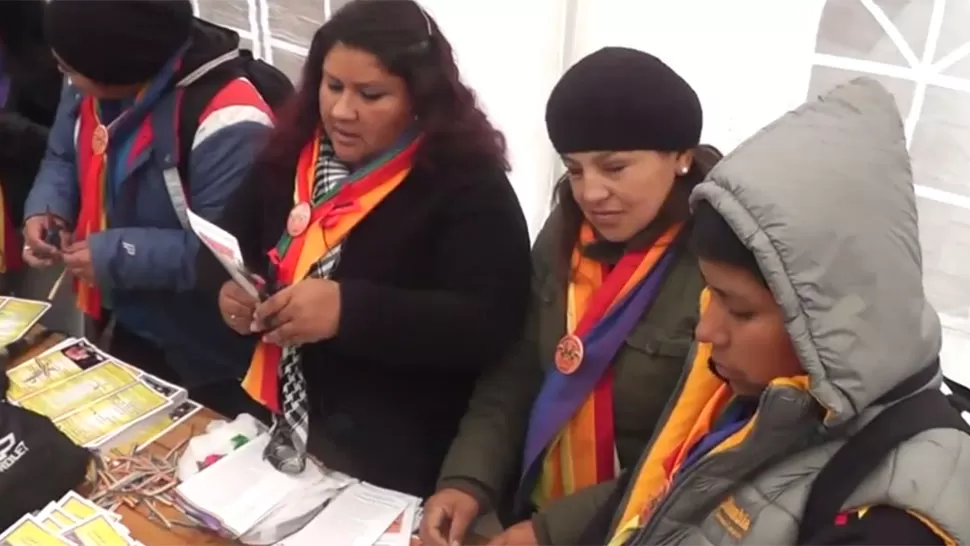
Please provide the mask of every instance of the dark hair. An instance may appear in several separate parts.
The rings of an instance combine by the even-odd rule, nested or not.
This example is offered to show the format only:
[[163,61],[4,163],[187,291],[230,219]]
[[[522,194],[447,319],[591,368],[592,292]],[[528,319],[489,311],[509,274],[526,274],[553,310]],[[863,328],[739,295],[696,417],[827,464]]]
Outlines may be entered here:
[[695,203],[693,217],[693,225],[688,245],[698,258],[708,261],[725,263],[734,266],[740,267],[750,272],[767,287],[767,283],[753,253],[740,239],[728,223],[716,209],[706,200],[702,200]]
[[[690,214],[688,200],[692,190],[705,179],[707,175],[723,157],[722,153],[712,145],[702,144],[695,148],[692,164],[686,174],[678,176],[668,196],[651,225],[656,226],[659,231],[677,222],[689,220]],[[583,215],[573,196],[568,175],[563,175],[556,184],[553,197],[553,206],[558,207],[562,218],[563,232],[561,253],[568,264],[583,221]]]
[[500,168],[509,171],[505,138],[489,121],[477,104],[474,92],[462,83],[451,45],[443,35],[434,20],[417,4],[409,0],[354,0],[340,9],[316,31],[304,64],[298,93],[280,114],[278,124],[266,153],[266,161],[291,166],[319,125],[319,90],[323,76],[322,62],[332,47],[339,43],[366,51],[376,56],[390,73],[402,78],[406,83],[418,125],[425,138],[415,161],[431,169],[446,163]]

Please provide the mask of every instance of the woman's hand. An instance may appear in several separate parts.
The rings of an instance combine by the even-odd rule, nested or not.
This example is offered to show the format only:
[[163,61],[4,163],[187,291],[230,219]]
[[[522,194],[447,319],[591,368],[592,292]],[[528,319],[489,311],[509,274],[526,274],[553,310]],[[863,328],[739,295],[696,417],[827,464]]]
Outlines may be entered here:
[[243,335],[249,335],[253,333],[251,329],[258,300],[248,293],[233,280],[229,280],[223,284],[219,292],[218,303],[223,320],[232,330]]
[[79,279],[95,287],[96,282],[90,249],[89,248],[86,240],[81,242],[73,243],[65,248],[62,255],[65,266],[75,278]]
[[254,320],[252,326],[253,331],[264,332],[263,341],[282,346],[294,346],[329,339],[336,335],[339,322],[341,305],[339,285],[335,282],[324,279],[305,279],[280,291],[256,307]]
[[487,543],[487,546],[537,546],[538,542],[533,525],[532,521],[524,521],[508,528],[500,534]]
[[466,532],[477,517],[481,509],[478,502],[473,496],[454,488],[445,488],[436,493],[425,503],[423,516],[419,531],[419,535],[423,546],[454,546],[464,544]]
[[44,235],[48,229],[52,229],[55,222],[62,231],[66,223],[60,218],[51,219],[49,215],[40,214],[28,218],[25,222],[23,233],[25,244],[23,250],[23,258],[29,266],[39,268],[51,266],[61,257],[61,249],[46,243]]

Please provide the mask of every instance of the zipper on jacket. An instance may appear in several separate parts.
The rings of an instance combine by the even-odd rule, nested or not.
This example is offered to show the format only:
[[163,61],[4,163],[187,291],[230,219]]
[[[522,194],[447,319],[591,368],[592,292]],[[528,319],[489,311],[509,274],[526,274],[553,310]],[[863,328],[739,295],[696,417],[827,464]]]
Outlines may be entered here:
[[665,508],[678,498],[683,489],[684,485],[693,474],[695,472],[707,466],[715,458],[706,456],[694,464],[690,471],[679,479],[675,479],[668,491],[660,500],[651,512],[648,524],[644,526],[634,533],[626,543],[626,546],[635,546],[639,544],[639,540],[646,536],[656,528]]
[[622,498],[618,513],[612,518],[609,530],[611,536],[623,523],[622,518],[636,482],[640,470],[646,462],[657,439],[665,427],[674,408],[682,393],[688,377],[693,370],[692,365],[696,349],[689,352],[685,361],[691,363],[681,374],[674,390],[666,405],[661,417],[657,422],[663,425],[655,429],[643,452],[644,454],[638,463],[631,468],[632,473],[627,492]]

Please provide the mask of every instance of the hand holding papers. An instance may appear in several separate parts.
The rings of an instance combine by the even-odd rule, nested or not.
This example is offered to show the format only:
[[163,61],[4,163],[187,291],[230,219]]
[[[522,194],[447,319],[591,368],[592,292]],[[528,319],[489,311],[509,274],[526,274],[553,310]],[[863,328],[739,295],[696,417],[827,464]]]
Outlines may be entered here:
[[232,279],[252,297],[262,300],[267,298],[267,288],[262,280],[246,268],[240,246],[236,237],[219,227],[189,210],[187,211],[190,228],[201,241],[213,254],[226,270]]

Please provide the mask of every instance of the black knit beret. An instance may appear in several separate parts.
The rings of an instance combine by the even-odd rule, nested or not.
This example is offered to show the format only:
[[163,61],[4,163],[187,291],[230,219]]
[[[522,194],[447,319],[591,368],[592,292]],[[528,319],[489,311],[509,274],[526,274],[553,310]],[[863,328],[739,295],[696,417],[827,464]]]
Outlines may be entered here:
[[589,55],[567,70],[552,91],[546,107],[546,123],[549,136],[559,154],[584,151],[624,151],[637,150],[680,151],[694,148],[699,144],[703,119],[701,106],[697,94],[685,80],[655,56],[633,49],[609,46]]
[[55,53],[68,68],[100,84],[126,85],[144,82],[154,77],[189,38],[193,22],[193,12],[190,0],[50,0],[45,9],[44,32],[46,40]]

